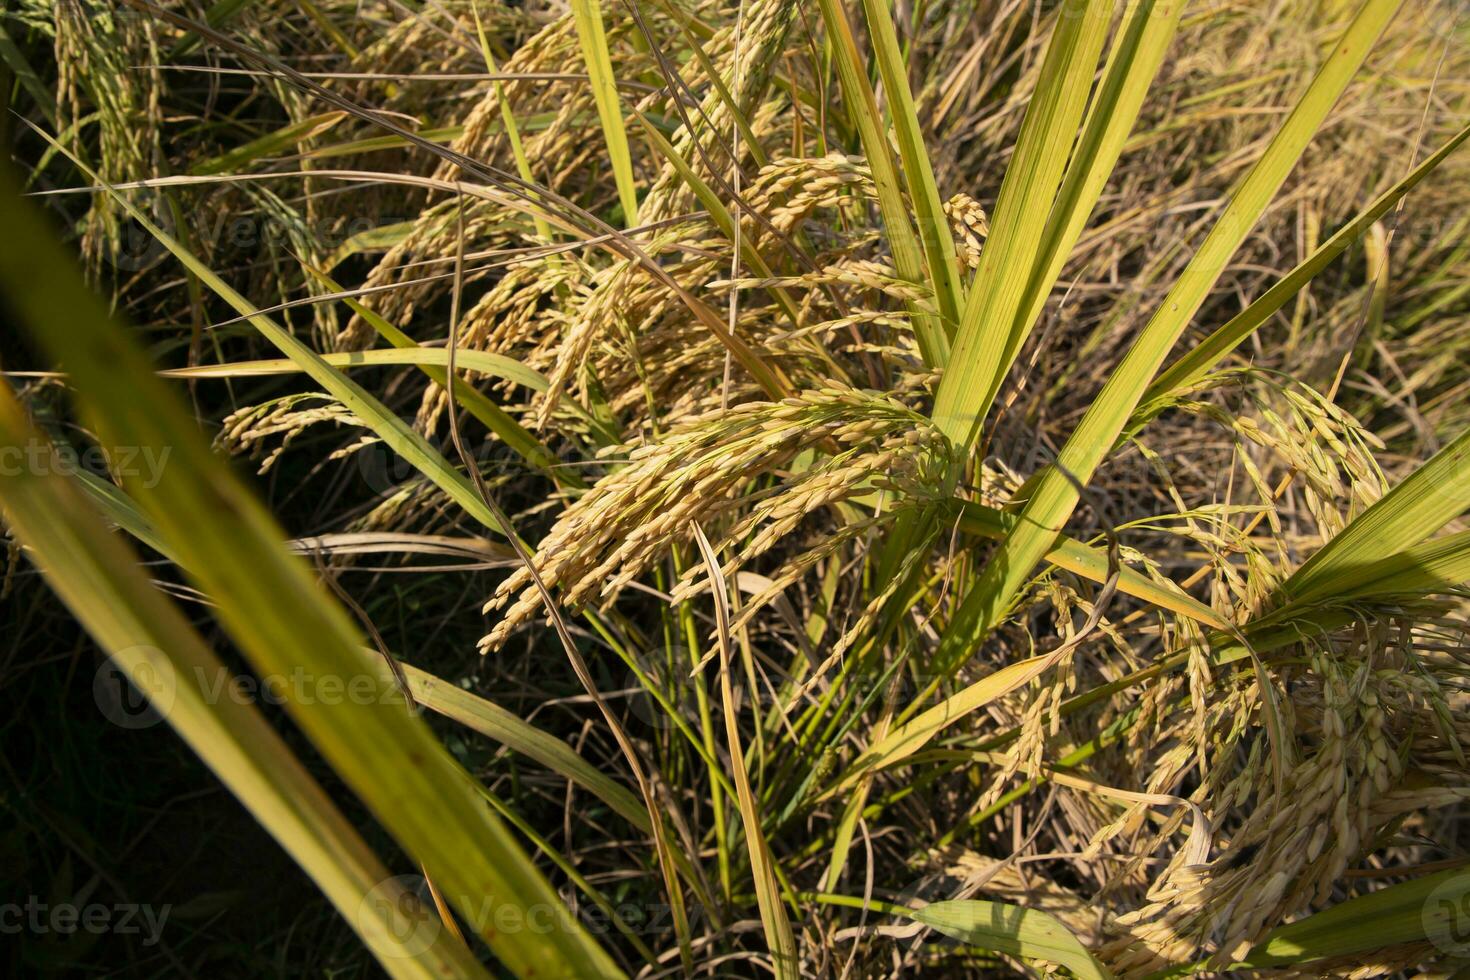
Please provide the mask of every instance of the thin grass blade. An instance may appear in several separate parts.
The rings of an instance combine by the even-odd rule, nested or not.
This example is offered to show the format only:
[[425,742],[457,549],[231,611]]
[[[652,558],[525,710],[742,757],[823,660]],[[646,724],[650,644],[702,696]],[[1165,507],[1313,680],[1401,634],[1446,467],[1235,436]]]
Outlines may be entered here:
[[1181,0],[1143,0],[1129,5],[1106,62],[1098,92],[1090,104],[1079,141],[1048,219],[1042,242],[1015,324],[1011,328],[999,372],[979,412],[982,419],[989,412],[1005,376],[1031,333],[1067,259],[1114,170],[1149,89],[1175,36],[1184,4]]
[[1201,378],[1265,322],[1333,261],[1367,233],[1370,228],[1470,137],[1470,126],[1466,126],[1401,180],[1376,198],[1371,204],[1324,242],[1310,255],[1240,313],[1167,368],[1149,388],[1143,397],[1145,405],[1193,383]]
[[[50,585],[133,685],[305,870],[393,977],[418,980],[440,977],[486,977],[485,972],[462,944],[448,937],[417,931],[401,914],[409,902],[378,859],[255,706],[212,695],[212,685],[234,678],[170,601],[154,587],[132,551],[109,530],[61,466],[17,467],[0,480],[0,504],[6,523],[42,571]],[[7,385],[0,381],[0,446],[50,448],[45,437],[30,425]]]
[[714,549],[697,523],[692,528],[710,579],[717,623],[716,636],[719,648],[721,689],[728,747],[761,919],[778,980],[794,980],[800,975],[795,941],[774,871],[774,860],[763,832],[757,800],[751,786],[745,760],[731,678],[734,657],[728,603],[728,586]]
[[[897,272],[904,279],[921,284],[925,282],[923,252],[915,235],[893,160],[887,135],[881,124],[882,117],[866,72],[866,66],[841,0],[818,0],[843,92],[848,102],[850,114],[858,130],[876,188],[886,236]],[[917,338],[926,365],[941,366],[948,361],[950,345],[949,329],[940,317],[911,306]]]
[[1224,270],[1227,261],[1254,226],[1399,5],[1400,0],[1366,0],[1261,158],[1251,169],[1196,254],[1066,442],[1056,463],[1042,472],[1022,510],[1021,521],[992,556],[964,599],[944,634],[935,662],[941,674],[960,662],[1004,615],[1039,561],[1054,545],[1058,534],[1077,506],[1082,488],[1113,445],[1164,358]]
[[1052,209],[1083,114],[1112,12],[1109,0],[1089,0],[1080,12],[1070,3],[1060,9],[1035,90],[1027,109],[1013,155],[1002,183],[986,245],[955,336],[953,353],[938,388],[932,418],[956,446],[969,449],[978,437],[984,411],[1005,370],[1004,352],[1011,347],[1011,331],[1039,258],[1046,223],[1037,219]]
[[609,152],[610,161],[624,217],[624,227],[637,227],[639,209],[630,146],[627,137],[599,0],[570,0],[577,34],[587,68],[593,96]]
[[104,188],[139,224],[169,250],[186,268],[262,333],[267,339],[326,391],[334,396],[386,444],[491,531],[507,534],[466,477],[424,438],[357,383],[351,380],[269,317],[259,313],[250,301],[233,289],[181,243],[151,221],[144,212],[99,179],[97,174],[73,157],[73,161]]
[[945,214],[909,84],[908,71],[886,0],[863,0],[863,7],[876,60],[886,95],[908,190],[939,311],[946,322],[958,324],[963,300],[963,292],[951,229]]
[[1014,956],[1056,963],[1066,967],[1080,980],[1111,980],[1112,975],[1059,920],[1044,912],[1008,903],[977,900],[938,901],[906,913],[913,920],[924,924],[954,939]]
[[1353,588],[1363,566],[1388,558],[1430,537],[1470,507],[1470,429],[1465,431],[1352,521],[1326,545],[1300,566],[1282,587],[1282,593],[1303,602]]
[[555,892],[469,785],[470,779],[421,720],[391,699],[397,685],[387,663],[372,653],[346,612],[326,595],[301,559],[291,555],[273,518],[211,450],[178,400],[86,286],[34,207],[18,200],[7,173],[12,235],[0,236],[0,281],[13,308],[42,348],[68,368],[86,418],[109,453],[120,447],[170,447],[170,462],[164,478],[156,482],[128,478],[133,495],[199,588],[213,599],[222,624],[260,674],[289,676],[295,670],[368,688],[371,697],[307,703],[287,692],[286,709],[336,770],[510,969],[560,976],[618,976],[621,972],[601,948],[576,925],[544,934],[502,932],[479,916],[486,898],[520,907],[560,908]]

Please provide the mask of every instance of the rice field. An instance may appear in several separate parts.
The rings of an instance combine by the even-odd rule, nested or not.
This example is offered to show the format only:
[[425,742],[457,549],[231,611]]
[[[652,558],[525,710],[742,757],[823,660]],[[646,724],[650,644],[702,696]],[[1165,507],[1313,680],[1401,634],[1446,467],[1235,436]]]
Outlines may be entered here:
[[15,976],[624,977],[1470,977],[1470,150],[1470,11],[1458,0],[816,0],[216,0],[12,0],[0,13],[4,220],[0,235],[0,513],[6,533],[5,770],[0,922]]

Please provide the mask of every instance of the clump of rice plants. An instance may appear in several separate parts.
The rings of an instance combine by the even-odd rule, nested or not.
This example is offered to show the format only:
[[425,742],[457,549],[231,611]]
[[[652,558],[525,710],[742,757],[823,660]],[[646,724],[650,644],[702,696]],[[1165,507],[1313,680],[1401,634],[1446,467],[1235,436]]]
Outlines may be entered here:
[[[1281,976],[1450,976],[1470,965],[1470,872],[1466,863],[1470,543],[1470,195],[1470,30],[1457,4],[1362,0],[1245,5],[1167,0],[939,3],[640,0],[222,3],[23,0],[0,15],[10,117],[0,289],[24,336],[0,365],[0,449],[31,461],[95,450],[96,467],[20,466],[0,477],[12,604],[45,602],[34,568],[93,639],[306,873],[362,943],[338,968],[400,976],[1164,976],[1258,970]],[[220,700],[201,679],[218,674],[359,682],[363,696]],[[141,446],[171,454],[157,474],[118,463]]]

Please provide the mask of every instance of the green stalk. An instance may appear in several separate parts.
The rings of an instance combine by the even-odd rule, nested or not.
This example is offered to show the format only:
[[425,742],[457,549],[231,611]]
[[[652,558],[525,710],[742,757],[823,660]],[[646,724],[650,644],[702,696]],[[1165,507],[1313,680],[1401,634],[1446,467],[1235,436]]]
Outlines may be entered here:
[[1348,248],[1470,137],[1470,126],[1466,126],[1401,180],[1376,198],[1373,202],[1240,313],[1171,365],[1150,386],[1141,400],[1146,405],[1198,381]]
[[[900,277],[915,283],[925,283],[923,254],[909,219],[909,212],[894,165],[886,132],[880,124],[882,117],[849,21],[840,0],[818,0],[850,115],[859,132],[876,188],[885,231],[896,269]],[[925,364],[941,367],[948,360],[950,343],[949,333],[941,317],[910,304],[916,335]]]
[[570,0],[578,37],[589,76],[593,96],[609,152],[610,161],[624,217],[624,228],[637,227],[639,208],[630,151],[605,31],[599,0]]
[[1112,4],[1105,0],[1089,0],[1080,15],[1071,4],[1062,5],[1011,161],[1002,183],[986,245],[960,320],[952,354],[937,392],[932,418],[955,446],[968,450],[977,441],[991,392],[997,388],[1006,368],[1005,352],[1012,347],[1012,328],[1040,255],[1046,223],[1037,217],[1051,212],[1078,129],[1111,15]]
[[942,209],[942,203],[910,88],[907,69],[886,0],[863,0],[863,8],[888,103],[905,177],[940,314],[947,323],[958,324],[962,302],[962,287],[950,225]]
[[1400,0],[1367,0],[1270,144],[1230,200],[1217,223],[1063,447],[1056,464],[1042,472],[1022,510],[1017,525],[991,557],[944,632],[935,660],[936,673],[944,674],[967,657],[1010,608],[1019,591],[1058,536],[1080,499],[1081,490],[1116,440],[1168,352],[1206,298],[1231,257],[1264,211],[1399,5]]
[[164,479],[151,486],[133,479],[135,498],[196,584],[214,601],[223,626],[261,675],[290,675],[293,670],[368,687],[371,697],[340,700],[284,698],[291,716],[343,778],[512,970],[562,976],[619,976],[620,970],[584,931],[574,926],[545,934],[500,932],[477,918],[485,898],[526,909],[563,910],[556,894],[468,784],[468,777],[421,720],[381,693],[394,691],[394,677],[381,657],[369,652],[351,617],[324,592],[306,564],[289,553],[273,517],[212,451],[181,404],[79,276],[40,215],[15,195],[13,179],[5,175],[12,234],[0,237],[0,286],[40,347],[69,370],[83,411],[103,447],[169,447],[171,461]]
[[[51,586],[132,684],[303,868],[392,976],[406,980],[488,976],[462,943],[399,916],[411,900],[256,707],[209,694],[212,682],[233,676],[174,605],[152,583],[132,550],[108,529],[76,484],[55,465],[36,469],[17,467],[0,479],[0,504],[7,524]],[[7,385],[0,381],[0,447],[53,449],[28,421]]]

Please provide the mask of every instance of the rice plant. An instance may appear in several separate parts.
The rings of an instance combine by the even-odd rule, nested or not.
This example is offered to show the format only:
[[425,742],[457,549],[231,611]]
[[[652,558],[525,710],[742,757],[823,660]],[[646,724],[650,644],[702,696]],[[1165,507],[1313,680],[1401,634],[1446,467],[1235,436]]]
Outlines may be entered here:
[[[4,590],[18,636],[57,598],[90,638],[69,678],[117,670],[305,873],[340,919],[253,939],[248,961],[181,939],[159,959],[118,963],[118,936],[70,964],[97,972],[454,976],[1457,976],[1470,967],[1470,868],[1467,863],[1470,510],[1470,23],[1453,0],[926,2],[341,0],[19,0],[0,13],[7,149],[0,285],[10,330],[0,357],[0,504],[10,548]],[[32,785],[12,770],[20,823],[33,825]],[[42,962],[34,933],[15,962]]]

